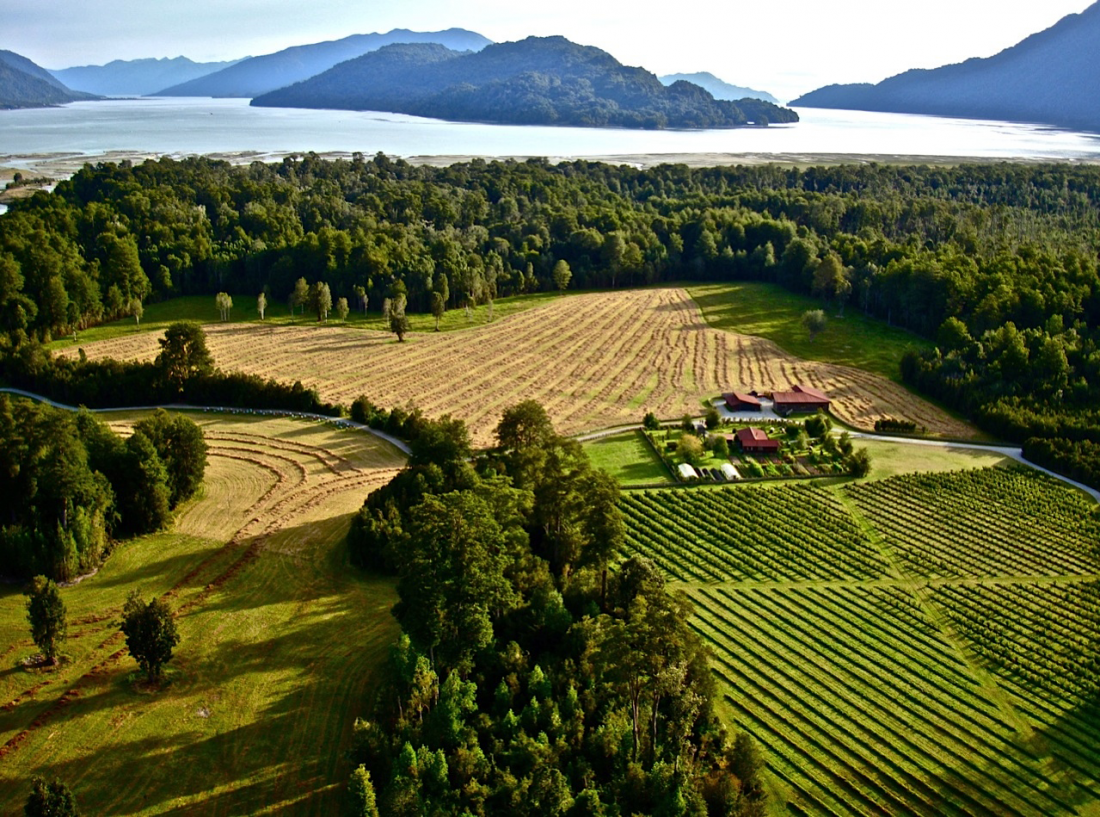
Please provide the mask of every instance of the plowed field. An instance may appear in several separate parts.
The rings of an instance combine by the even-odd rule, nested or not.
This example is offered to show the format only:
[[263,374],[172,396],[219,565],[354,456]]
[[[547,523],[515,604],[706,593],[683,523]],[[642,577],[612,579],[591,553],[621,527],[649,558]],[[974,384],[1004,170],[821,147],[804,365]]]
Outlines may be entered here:
[[[559,431],[569,434],[637,421],[649,410],[664,418],[701,413],[700,400],[730,390],[773,390],[801,382],[823,389],[832,397],[835,416],[856,427],[870,429],[877,418],[888,416],[914,420],[936,434],[967,437],[973,430],[893,382],[857,369],[798,359],[766,340],[710,328],[685,289],[670,288],[577,295],[463,332],[413,334],[401,345],[389,334],[339,327],[266,327],[253,324],[231,324],[207,328],[208,344],[219,367],[303,383],[318,390],[324,399],[349,403],[362,393],[383,407],[413,403],[434,417],[448,412],[467,421],[476,445],[490,444],[492,431],[504,407],[531,397],[546,406]],[[92,343],[84,348],[90,358],[151,359],[157,354],[156,334],[149,334]]]

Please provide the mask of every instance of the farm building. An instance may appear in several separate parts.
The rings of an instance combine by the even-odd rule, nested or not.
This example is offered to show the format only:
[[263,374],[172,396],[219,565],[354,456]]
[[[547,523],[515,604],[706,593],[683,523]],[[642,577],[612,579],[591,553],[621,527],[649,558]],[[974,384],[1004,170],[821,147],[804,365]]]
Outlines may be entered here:
[[722,395],[727,408],[731,411],[755,411],[760,412],[762,408],[760,400],[754,394],[746,394],[735,392],[731,392]]
[[827,395],[820,390],[807,386],[795,384],[789,392],[777,392],[773,393],[774,408],[777,414],[784,415],[796,412],[800,413],[815,412],[819,410],[827,410],[831,403]]
[[721,471],[724,477],[729,481],[739,480],[741,478],[739,473],[735,467],[730,463],[724,463],[721,467]]
[[682,480],[697,479],[699,475],[691,465],[686,463],[681,463],[678,467],[678,471],[679,475]]
[[742,451],[749,453],[775,453],[780,450],[780,441],[769,438],[764,430],[756,428],[744,428],[738,430],[734,436]]

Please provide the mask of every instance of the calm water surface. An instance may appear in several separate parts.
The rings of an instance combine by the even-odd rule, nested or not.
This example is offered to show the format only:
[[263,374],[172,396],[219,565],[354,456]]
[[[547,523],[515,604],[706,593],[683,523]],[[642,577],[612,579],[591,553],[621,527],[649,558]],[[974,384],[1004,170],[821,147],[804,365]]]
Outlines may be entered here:
[[660,154],[721,153],[749,154],[884,154],[1066,160],[1100,159],[1100,136],[1031,125],[892,114],[800,109],[801,123],[758,129],[691,131],[646,131],[454,123],[389,113],[252,108],[247,100],[171,99],[166,98],[75,103],[56,108],[0,111],[0,162],[17,166],[36,154],[98,155],[118,150],[175,155],[241,152],[280,154],[292,152],[381,152],[403,157],[447,155],[585,157]]

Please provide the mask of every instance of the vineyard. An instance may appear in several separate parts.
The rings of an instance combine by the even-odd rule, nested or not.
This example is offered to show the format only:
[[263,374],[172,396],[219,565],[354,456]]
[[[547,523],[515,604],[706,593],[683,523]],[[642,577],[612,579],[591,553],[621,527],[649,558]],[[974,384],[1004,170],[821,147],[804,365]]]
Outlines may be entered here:
[[[376,667],[397,632],[388,610],[396,598],[391,582],[349,574],[341,544],[350,516],[367,492],[389,480],[405,460],[399,451],[369,434],[291,419],[195,414],[210,449],[202,496],[184,507],[173,530],[121,544],[98,573],[63,591],[71,628],[58,671],[22,671],[17,662],[33,652],[19,587],[0,588],[0,648],[5,670],[0,676],[0,789],[1,814],[25,800],[31,774],[60,775],[78,792],[83,813],[94,814],[333,812],[341,805],[339,784],[349,774],[341,754]],[[169,685],[153,696],[132,683],[136,668],[117,629],[120,610],[130,589],[165,599],[175,613],[182,640],[168,671]],[[123,433],[138,415],[111,414],[110,424]]]
[[627,491],[623,500],[630,550],[648,556],[679,581],[695,606],[694,628],[710,642],[730,721],[757,737],[764,748],[778,796],[793,814],[876,815],[1066,815],[1100,804],[1100,519],[1087,498],[1040,474],[1022,469],[991,469],[905,476],[844,486]]
[[[700,413],[700,401],[730,389],[769,390],[801,382],[826,390],[833,399],[833,411],[842,421],[870,430],[875,420],[887,416],[906,417],[947,436],[969,436],[971,429],[888,379],[856,369],[797,359],[767,340],[713,329],[704,322],[694,301],[681,289],[668,288],[580,295],[562,299],[469,330],[446,333],[415,333],[399,344],[390,334],[354,328],[229,324],[207,327],[208,344],[220,368],[263,375],[316,388],[325,400],[349,403],[363,393],[379,406],[415,404],[431,417],[450,413],[467,421],[476,445],[487,445],[503,408],[528,398],[542,402],[560,432],[567,434],[635,422],[648,410],[667,418]],[[155,333],[146,333],[90,343],[83,347],[89,358],[152,359],[158,351]]]

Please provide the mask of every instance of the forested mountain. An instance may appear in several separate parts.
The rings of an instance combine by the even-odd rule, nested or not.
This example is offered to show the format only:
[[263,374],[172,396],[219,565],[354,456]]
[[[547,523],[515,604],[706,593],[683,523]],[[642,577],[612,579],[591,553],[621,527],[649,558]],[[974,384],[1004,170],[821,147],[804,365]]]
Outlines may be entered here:
[[71,90],[45,70],[27,58],[10,51],[0,50],[0,108],[12,108],[39,107],[95,98],[93,95]]
[[253,106],[326,108],[390,111],[451,120],[522,124],[549,124],[602,127],[687,128],[730,127],[752,123],[797,121],[794,112],[755,100],[737,103],[715,100],[705,89],[682,81],[667,88],[654,75],[641,68],[625,67],[601,49],[574,44],[562,37],[533,38],[492,45],[475,54],[460,54],[436,45],[394,45],[341,64],[314,78],[253,99]]
[[720,79],[710,72],[696,72],[694,73],[681,73],[666,75],[659,77],[662,84],[669,86],[679,81],[686,81],[699,86],[710,92],[715,99],[734,101],[746,98],[758,99],[775,104],[779,104],[779,100],[769,93],[731,84]]
[[451,29],[435,32],[416,32],[403,29],[395,29],[389,32],[354,35],[338,40],[292,47],[272,54],[248,58],[210,75],[161,89],[155,96],[198,96],[252,98],[319,74],[340,63],[394,43],[438,43],[457,51],[477,51],[492,42],[480,34],[462,29]]
[[1100,40],[1100,2],[1080,13],[1068,15],[1051,28],[1036,34],[990,58],[972,60],[931,70],[911,70],[876,84],[830,85],[793,100],[793,106],[926,114],[958,117],[1036,122],[1083,129],[1100,129],[1100,62],[1095,58]]
[[116,60],[100,66],[92,65],[52,70],[50,74],[71,88],[95,94],[110,96],[136,96],[149,95],[161,89],[202,77],[236,64],[239,60],[204,63],[196,63],[184,56],[173,58],[151,58],[131,60]]

